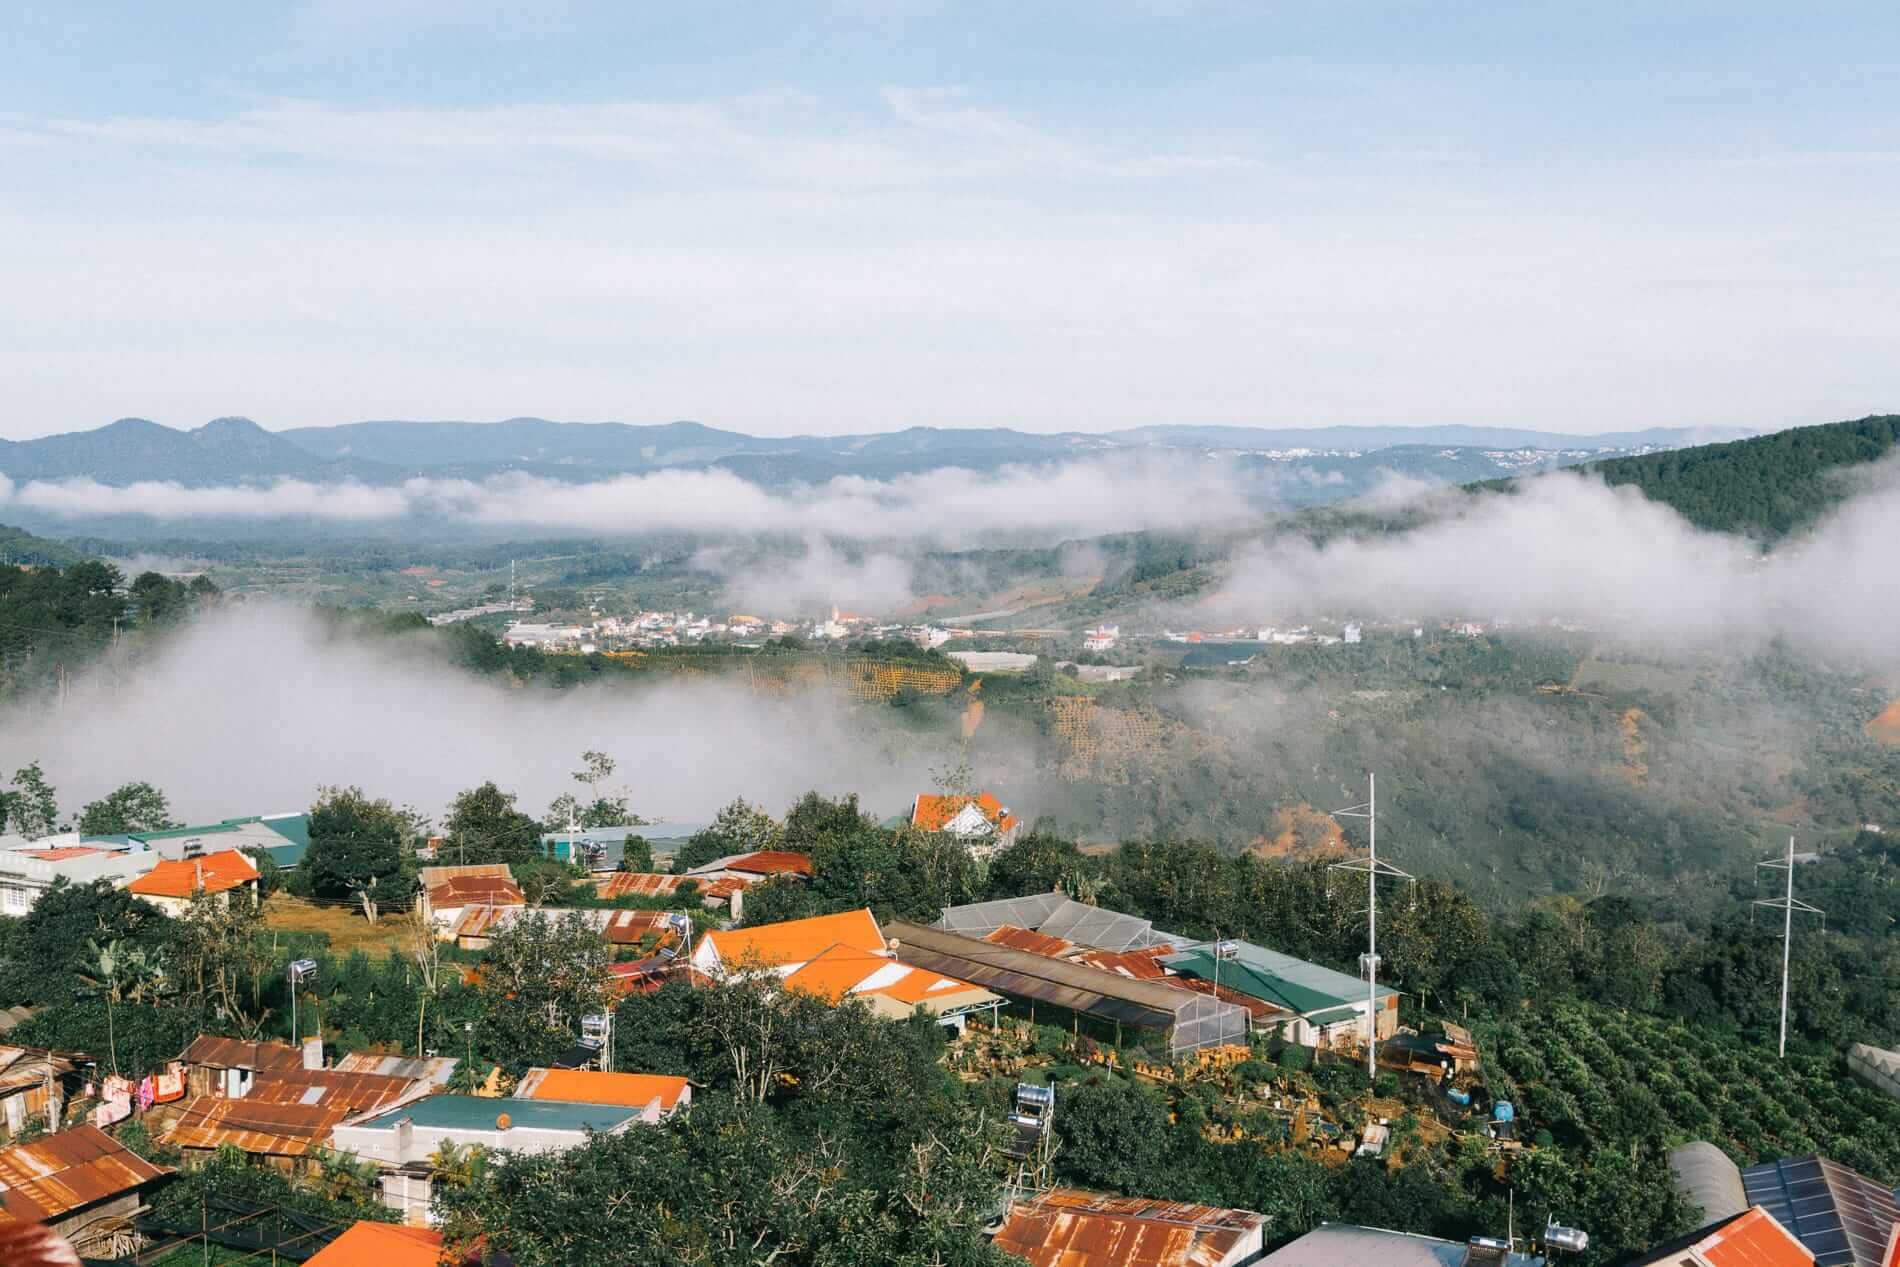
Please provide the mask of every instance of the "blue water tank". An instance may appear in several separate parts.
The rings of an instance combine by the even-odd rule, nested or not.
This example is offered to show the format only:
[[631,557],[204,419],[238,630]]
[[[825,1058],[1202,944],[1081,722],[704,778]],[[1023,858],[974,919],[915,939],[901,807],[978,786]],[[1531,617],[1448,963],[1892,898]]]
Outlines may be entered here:
[[1514,1120],[1515,1114],[1514,1106],[1511,1102],[1500,1100],[1494,1105],[1493,1116],[1494,1120],[1500,1122],[1509,1122]]

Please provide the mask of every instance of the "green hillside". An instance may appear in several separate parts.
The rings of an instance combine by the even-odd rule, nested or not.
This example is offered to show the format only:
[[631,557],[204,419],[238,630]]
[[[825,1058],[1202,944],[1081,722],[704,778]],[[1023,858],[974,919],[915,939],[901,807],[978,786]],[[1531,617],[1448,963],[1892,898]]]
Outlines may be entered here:
[[1605,461],[1588,466],[1612,485],[1634,484],[1652,499],[1674,507],[1699,528],[1740,533],[1762,540],[1775,540],[1808,525],[1839,503],[1849,490],[1840,477],[1846,468],[1880,459],[1900,441],[1900,416],[1882,415],[1846,422],[1797,428],[1750,439]]
[[84,555],[56,542],[38,537],[22,529],[0,523],[0,563],[28,566],[46,566],[63,567],[82,560]]

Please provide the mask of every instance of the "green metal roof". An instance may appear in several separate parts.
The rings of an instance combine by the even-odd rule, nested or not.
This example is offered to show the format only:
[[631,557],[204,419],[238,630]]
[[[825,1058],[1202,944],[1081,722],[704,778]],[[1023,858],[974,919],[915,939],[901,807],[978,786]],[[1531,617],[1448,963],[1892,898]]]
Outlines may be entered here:
[[[1311,1019],[1313,1013],[1344,1006],[1355,1006],[1366,994],[1365,980],[1245,942],[1230,942],[1235,956],[1218,963],[1218,982]],[[1162,958],[1163,963],[1177,972],[1211,981],[1217,979],[1211,946],[1205,945]],[[1382,985],[1377,992],[1381,1000],[1394,996],[1396,992]]]
[[1210,953],[1198,949],[1167,957],[1166,965],[1179,973],[1219,984],[1301,1015],[1320,1009],[1337,1007],[1342,1001],[1339,997],[1303,987],[1255,969],[1237,960],[1216,961]]
[[236,833],[247,827],[259,826],[283,840],[283,845],[262,845],[262,849],[279,867],[294,867],[300,863],[309,845],[309,821],[306,813],[270,816],[252,816],[227,819],[217,823],[130,834],[129,839],[144,843],[197,836],[212,836]]
[[606,1132],[639,1115],[641,1110],[634,1107],[442,1094],[432,1095],[358,1124],[365,1129],[392,1129],[405,1117],[417,1126],[455,1130],[496,1130],[498,1115],[507,1114],[512,1128],[578,1131],[589,1129]]
[[1353,1007],[1348,1005],[1324,1010],[1306,1016],[1302,1019],[1315,1026],[1325,1026],[1361,1016]]

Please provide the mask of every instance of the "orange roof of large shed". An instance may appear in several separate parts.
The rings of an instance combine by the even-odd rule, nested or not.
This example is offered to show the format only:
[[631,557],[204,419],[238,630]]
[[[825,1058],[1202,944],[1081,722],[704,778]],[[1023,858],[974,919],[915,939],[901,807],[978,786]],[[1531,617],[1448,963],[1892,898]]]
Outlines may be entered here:
[[434,1229],[396,1224],[359,1221],[306,1261],[306,1267],[435,1267],[442,1255],[443,1235]]
[[1764,1209],[1758,1206],[1723,1224],[1692,1247],[1692,1252],[1713,1267],[1809,1267],[1814,1261],[1814,1254]]
[[532,1070],[524,1077],[518,1094],[522,1098],[643,1108],[657,1098],[663,1111],[669,1111],[677,1105],[687,1086],[687,1078],[668,1075],[609,1072],[590,1070],[544,1069]]
[[129,892],[143,896],[190,898],[200,891],[213,894],[237,888],[260,878],[257,869],[244,854],[236,850],[226,850],[190,859],[163,860],[151,871],[132,880],[127,886]]
[[885,948],[884,938],[869,909],[858,910],[727,931],[714,931],[704,934],[727,968],[742,966],[755,959],[762,967],[808,962],[837,944],[861,951],[877,951]]

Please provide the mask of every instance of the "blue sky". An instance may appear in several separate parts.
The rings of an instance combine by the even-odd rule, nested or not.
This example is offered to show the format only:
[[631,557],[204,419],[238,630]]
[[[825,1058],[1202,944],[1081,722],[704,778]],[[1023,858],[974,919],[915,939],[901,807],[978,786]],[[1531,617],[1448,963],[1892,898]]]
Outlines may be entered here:
[[0,346],[7,348],[0,435],[27,437],[139,414],[182,427],[234,412],[280,427],[375,417],[693,419],[767,433],[985,424],[1044,430],[1184,422],[1274,425],[1471,422],[1599,431],[1649,425],[1789,425],[1899,408],[1900,128],[1900,20],[1889,5],[1201,3],[1184,0],[1072,3],[621,4],[331,0],[293,5],[0,5]]

